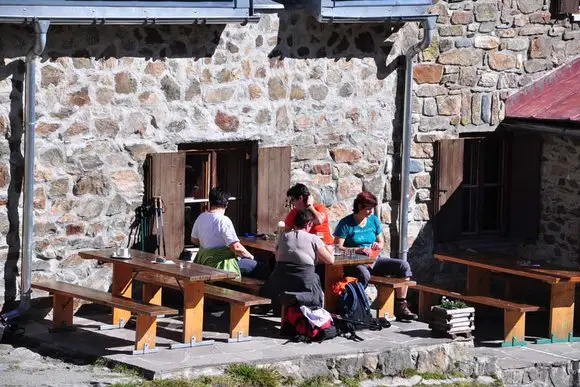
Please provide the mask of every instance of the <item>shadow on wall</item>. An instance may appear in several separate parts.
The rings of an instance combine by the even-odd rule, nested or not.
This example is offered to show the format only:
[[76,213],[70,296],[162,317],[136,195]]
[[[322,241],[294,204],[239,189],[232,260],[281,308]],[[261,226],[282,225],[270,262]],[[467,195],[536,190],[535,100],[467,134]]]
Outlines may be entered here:
[[350,60],[354,58],[373,58],[377,68],[376,78],[384,79],[399,67],[399,56],[392,57],[391,53],[393,46],[390,37],[395,35],[402,26],[388,23],[369,24],[365,23],[339,24],[320,23],[312,16],[305,12],[280,12],[279,17],[279,26],[277,44],[270,53],[269,57],[281,60],[285,58],[306,59],[331,58],[336,60],[343,59]]
[[3,133],[8,143],[9,149],[9,157],[10,179],[7,191],[7,212],[9,227],[6,236],[6,242],[8,250],[4,267],[4,303],[1,312],[9,311],[15,305],[15,301],[17,289],[16,284],[16,278],[18,274],[18,269],[17,265],[20,254],[20,223],[18,211],[18,206],[21,194],[24,175],[24,159],[21,147],[23,132],[23,97],[24,61],[18,60],[7,62],[0,53],[0,81],[9,80],[10,90],[9,97],[8,118],[9,122],[0,121],[0,129]]

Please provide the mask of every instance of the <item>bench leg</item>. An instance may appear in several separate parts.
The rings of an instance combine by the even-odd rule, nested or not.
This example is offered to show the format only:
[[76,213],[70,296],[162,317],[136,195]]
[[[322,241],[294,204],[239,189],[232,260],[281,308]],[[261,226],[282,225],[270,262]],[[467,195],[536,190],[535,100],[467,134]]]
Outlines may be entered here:
[[525,336],[525,318],[526,314],[525,312],[513,311],[504,310],[504,341],[501,346],[524,346],[528,344],[524,341]]
[[249,332],[249,320],[250,318],[249,307],[241,305],[231,304],[230,315],[230,338],[227,342],[232,342],[247,341],[250,339]]
[[54,293],[53,298],[53,327],[52,331],[67,330],[71,330],[73,327],[73,312],[74,300],[72,297],[63,295],[62,294]]
[[[132,298],[132,271],[131,267],[127,265],[113,264],[112,295],[121,297]],[[131,316],[131,312],[129,311],[116,308],[113,308],[113,326],[118,327],[122,327],[127,323]]]
[[390,287],[382,286],[375,285],[377,289],[377,298],[375,302],[377,306],[377,318],[390,316],[389,317],[395,316],[394,315],[395,289]]
[[418,312],[419,320],[424,321],[429,321],[431,317],[431,307],[437,305],[439,302],[439,296],[423,291],[419,291],[419,305]]
[[154,316],[142,315],[138,315],[136,323],[135,344],[135,349],[132,354],[143,354],[147,353],[156,352],[155,346],[156,338],[157,318]]
[[162,305],[162,286],[147,283],[143,283],[142,288],[142,295],[144,303],[148,303],[154,305]]

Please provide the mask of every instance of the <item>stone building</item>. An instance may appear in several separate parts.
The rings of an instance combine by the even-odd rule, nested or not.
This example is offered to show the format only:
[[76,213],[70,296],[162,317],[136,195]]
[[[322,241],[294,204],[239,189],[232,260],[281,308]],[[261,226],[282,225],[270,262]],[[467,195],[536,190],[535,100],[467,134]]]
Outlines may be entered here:
[[[416,23],[321,24],[306,10],[282,10],[260,14],[258,23],[239,24],[170,26],[52,26],[37,76],[37,128],[34,206],[35,216],[33,278],[55,276],[66,281],[105,288],[110,284],[110,269],[78,258],[78,250],[113,246],[126,241],[135,210],[146,192],[144,163],[148,154],[194,149],[193,164],[210,142],[213,150],[235,143],[252,148],[291,147],[291,162],[288,167],[292,182],[303,182],[310,186],[316,198],[329,206],[333,223],[349,212],[356,193],[365,189],[380,197],[380,218],[384,226],[387,252],[397,256],[397,213],[400,202],[400,159],[404,73],[400,56],[424,34]],[[557,245],[549,259],[570,264],[578,264],[578,222],[558,229],[567,236],[557,240],[545,237],[553,222],[542,220],[542,232],[510,233],[508,221],[504,205],[509,199],[503,191],[513,182],[495,175],[496,217],[485,217],[493,210],[462,201],[463,214],[454,235],[440,238],[445,227],[444,201],[435,192],[443,182],[440,157],[454,147],[448,140],[462,138],[462,156],[474,171],[482,165],[505,165],[508,153],[528,155],[526,147],[509,148],[514,140],[500,140],[486,133],[500,133],[508,96],[580,56],[580,27],[551,0],[437,1],[430,11],[438,16],[432,44],[418,56],[414,74],[412,158],[410,168],[412,182],[409,221],[409,259],[417,276],[432,276],[432,254],[438,240],[461,242],[464,234],[482,244],[480,236],[497,235],[493,243]],[[22,162],[17,128],[22,115],[23,58],[29,47],[33,31],[24,26],[0,24],[0,129],[6,138],[0,147],[0,196],[3,202],[0,230],[6,299],[13,298],[18,253],[18,207]],[[561,148],[570,149],[569,158],[578,154],[578,141],[546,135],[541,159],[542,183],[540,201],[568,203],[569,189],[577,189],[578,175],[568,174],[564,185],[549,177],[558,172]],[[484,180],[462,188],[467,196],[487,195]],[[256,180],[249,179],[238,194],[255,191]],[[481,157],[475,155],[494,154],[496,159]]]

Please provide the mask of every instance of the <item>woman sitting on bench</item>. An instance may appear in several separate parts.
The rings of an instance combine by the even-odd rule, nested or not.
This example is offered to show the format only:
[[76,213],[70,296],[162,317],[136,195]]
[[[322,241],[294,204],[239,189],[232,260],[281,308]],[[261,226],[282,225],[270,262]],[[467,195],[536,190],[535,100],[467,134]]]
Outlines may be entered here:
[[321,263],[334,264],[334,255],[328,251],[323,241],[317,235],[308,233],[314,224],[313,214],[305,208],[298,211],[294,220],[294,226],[292,230],[284,233],[280,236],[276,252],[276,266],[270,278],[263,286],[260,291],[260,295],[272,299],[273,305],[277,306],[295,300],[301,305],[305,305],[312,308],[317,307],[322,307],[324,296],[319,277],[315,272],[315,263]]
[[268,266],[260,262],[255,261],[253,255],[247,251],[240,242],[230,218],[224,214],[228,204],[229,195],[218,188],[212,188],[209,193],[209,210],[199,215],[194,224],[191,235],[192,243],[201,246],[193,262],[236,273],[238,276],[246,276],[264,280],[270,275]]
[[[382,250],[384,244],[381,225],[379,219],[373,212],[378,202],[375,196],[369,192],[362,192],[357,195],[353,205],[353,213],[340,220],[334,232],[335,240],[335,247],[340,250],[354,247],[357,254],[371,255],[372,250]],[[358,279],[359,283],[366,287],[372,275],[398,277],[410,279],[412,273],[408,262],[402,260],[379,256],[372,266],[364,265],[344,267],[344,274]],[[415,320],[418,316],[410,311],[406,299],[408,286],[395,289],[395,316],[400,320]]]

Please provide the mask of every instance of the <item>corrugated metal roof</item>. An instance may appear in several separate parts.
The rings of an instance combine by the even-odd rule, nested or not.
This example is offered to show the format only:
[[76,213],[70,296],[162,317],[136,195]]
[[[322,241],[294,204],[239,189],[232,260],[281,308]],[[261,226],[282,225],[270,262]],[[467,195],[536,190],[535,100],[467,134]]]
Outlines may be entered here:
[[520,118],[544,120],[567,120],[580,122],[580,58],[555,71],[514,94],[509,97],[506,102],[506,117],[513,118]]

